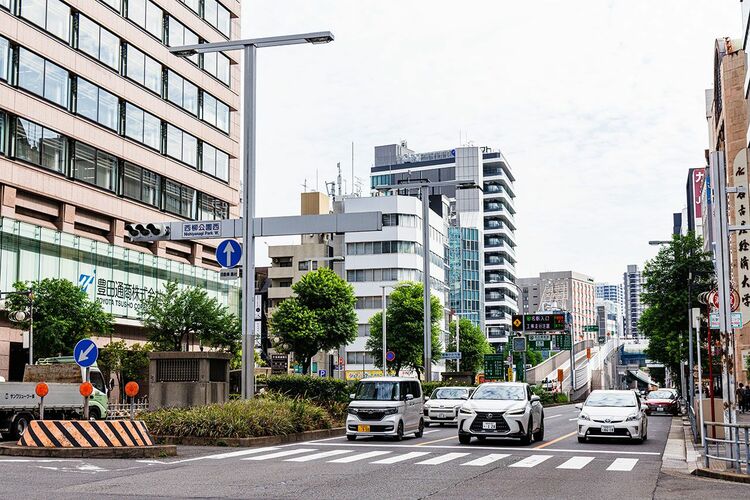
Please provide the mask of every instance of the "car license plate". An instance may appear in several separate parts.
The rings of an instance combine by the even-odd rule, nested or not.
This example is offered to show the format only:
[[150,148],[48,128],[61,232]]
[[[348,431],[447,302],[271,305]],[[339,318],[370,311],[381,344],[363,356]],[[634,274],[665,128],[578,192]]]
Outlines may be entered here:
[[486,430],[496,430],[496,422],[483,422],[483,429]]
[[663,407],[657,407],[657,411],[660,412],[662,412],[666,409]]
[[357,431],[360,432],[370,432],[370,425],[358,425],[357,427]]
[[606,433],[614,433],[615,430],[614,425],[602,425],[601,428],[601,432]]
[[441,418],[449,418],[451,415],[447,413],[440,413],[436,415],[438,416],[436,417]]

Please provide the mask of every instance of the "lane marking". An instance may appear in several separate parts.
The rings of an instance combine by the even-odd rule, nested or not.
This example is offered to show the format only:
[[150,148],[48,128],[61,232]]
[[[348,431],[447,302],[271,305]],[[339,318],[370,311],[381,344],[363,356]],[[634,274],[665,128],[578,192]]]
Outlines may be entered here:
[[571,469],[576,470],[581,469],[589,463],[594,460],[594,457],[578,456],[569,459],[565,462],[557,467],[557,469]]
[[309,455],[287,459],[284,461],[293,462],[305,462],[323,458],[326,458],[338,455],[340,455],[353,452],[350,450],[332,450],[325,452],[321,452]]
[[419,457],[430,454],[428,452],[412,452],[387,458],[372,462],[372,464],[392,464]]
[[441,442],[449,440],[456,440],[457,438],[455,435],[450,437],[424,442],[426,443],[421,443],[415,446],[425,446],[434,443]]
[[541,449],[556,443],[567,438],[577,434],[577,431],[574,431],[564,435],[552,440],[534,447],[534,449]]
[[384,455],[392,453],[389,451],[371,451],[373,452],[368,452],[345,457],[329,461],[329,463],[349,463],[362,460]]
[[295,449],[283,451],[278,452],[259,456],[243,458],[240,460],[251,460],[258,461],[276,458],[314,451],[318,451],[315,449]]
[[433,430],[427,430],[423,431],[423,434],[428,434],[438,432],[440,431],[440,429],[437,429]]
[[[432,445],[423,447],[420,445],[408,445],[365,443],[350,444],[342,443],[316,443],[317,446],[351,446],[359,448],[365,448],[369,447],[380,448],[411,449],[417,447],[422,449],[427,448],[440,450],[444,449],[465,450],[469,449],[472,451],[477,450],[508,451],[526,453],[537,453],[535,448],[527,448],[504,446],[453,445]],[[624,451],[626,450],[574,449],[558,449],[556,448],[550,451],[564,453],[572,453],[579,454],[583,452],[594,454],[621,455],[648,456],[661,456],[661,452]]]
[[634,467],[638,461],[638,459],[620,458],[616,458],[613,462],[606,470],[611,471],[631,471]]
[[510,454],[490,454],[465,463],[461,464],[463,466],[482,466],[487,465],[494,462],[510,456]]
[[419,465],[436,465],[440,464],[460,458],[466,456],[470,455],[470,453],[455,453],[449,453],[442,455],[426,460],[416,463]]
[[240,456],[261,453],[280,449],[277,447],[261,447],[263,448],[250,449],[230,452],[202,457],[201,458],[216,460],[219,459],[231,458]]
[[569,421],[573,421],[578,420],[578,417],[570,419],[567,420]]
[[39,463],[62,462],[80,462],[83,460],[77,459],[1,459],[0,463]]
[[553,455],[533,455],[525,458],[519,461],[509,465],[509,467],[513,467],[530,468],[535,466],[553,457]]

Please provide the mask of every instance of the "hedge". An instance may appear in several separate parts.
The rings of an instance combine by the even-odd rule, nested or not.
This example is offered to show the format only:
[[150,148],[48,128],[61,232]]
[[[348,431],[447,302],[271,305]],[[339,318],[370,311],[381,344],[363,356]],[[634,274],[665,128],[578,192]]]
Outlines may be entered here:
[[531,387],[532,393],[539,396],[542,404],[563,403],[568,403],[569,401],[567,395],[563,393],[546,391],[539,385],[532,385]]
[[343,380],[335,379],[328,377],[314,377],[299,375],[278,375],[268,377],[264,380],[269,391],[281,394],[294,398],[304,398],[320,403],[331,403],[335,402],[344,403],[349,403],[349,395],[353,390],[354,385]]
[[144,421],[153,434],[186,437],[244,438],[283,435],[306,431],[332,428],[332,418],[326,410],[308,401],[280,396],[267,396],[246,400],[188,408],[165,408],[150,412],[139,413],[139,417]]

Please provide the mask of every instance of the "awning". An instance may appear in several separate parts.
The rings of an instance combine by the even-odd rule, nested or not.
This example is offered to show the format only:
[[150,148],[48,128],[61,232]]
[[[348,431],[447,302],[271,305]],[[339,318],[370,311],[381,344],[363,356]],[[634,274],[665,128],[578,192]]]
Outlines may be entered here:
[[646,373],[640,370],[628,370],[628,373],[640,381],[646,384],[653,385],[657,385]]

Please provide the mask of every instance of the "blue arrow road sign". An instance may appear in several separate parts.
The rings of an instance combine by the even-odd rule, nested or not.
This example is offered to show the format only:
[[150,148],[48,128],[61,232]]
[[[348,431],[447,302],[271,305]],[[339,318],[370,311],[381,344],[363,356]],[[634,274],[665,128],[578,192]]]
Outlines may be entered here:
[[74,349],[74,359],[77,364],[82,367],[90,367],[95,363],[98,357],[98,348],[91,339],[81,339],[76,345]]
[[241,259],[242,253],[241,245],[235,240],[228,239],[223,241],[217,246],[215,255],[218,263],[224,268],[232,268],[238,265]]

